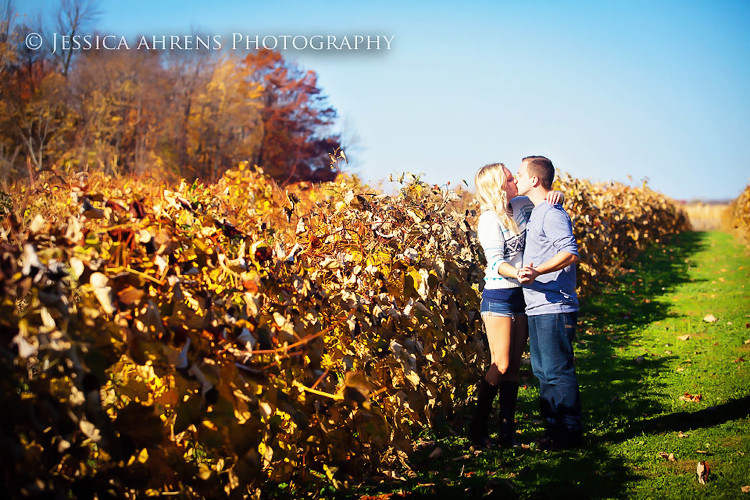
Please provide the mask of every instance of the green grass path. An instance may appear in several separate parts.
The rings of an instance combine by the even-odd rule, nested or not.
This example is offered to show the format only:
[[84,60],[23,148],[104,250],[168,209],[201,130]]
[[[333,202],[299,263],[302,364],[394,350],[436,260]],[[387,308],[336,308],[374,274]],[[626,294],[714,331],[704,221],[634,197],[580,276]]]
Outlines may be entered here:
[[[536,381],[527,369],[524,374],[517,418],[523,448],[473,452],[461,435],[460,422],[440,431],[413,458],[415,476],[398,484],[388,483],[361,488],[357,495],[387,493],[405,497],[546,498],[749,498],[741,489],[750,485],[750,250],[726,232],[685,233],[643,255],[618,281],[599,294],[582,300],[576,355],[588,442],[583,450],[548,452],[535,450],[534,440],[543,432],[538,422]],[[695,471],[699,460],[707,461],[712,469],[707,485],[699,485]],[[427,458],[438,447],[442,449],[439,457]],[[717,321],[703,320],[711,314]]]

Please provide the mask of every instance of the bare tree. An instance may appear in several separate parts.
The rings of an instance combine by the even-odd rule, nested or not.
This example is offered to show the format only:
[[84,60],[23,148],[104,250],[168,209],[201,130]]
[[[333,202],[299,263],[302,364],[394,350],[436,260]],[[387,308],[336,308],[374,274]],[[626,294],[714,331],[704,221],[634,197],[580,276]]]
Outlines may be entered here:
[[[91,0],[62,0],[59,12],[57,17],[59,34],[71,37],[82,34],[82,31],[92,23],[100,16],[101,12]],[[70,48],[66,49],[61,49],[57,51],[61,60],[62,70],[62,74],[67,77],[74,51]]]
[[15,15],[15,11],[12,0],[6,0],[0,4],[0,75],[3,75],[3,81],[6,80],[5,74],[9,70],[11,65],[15,63],[17,59],[17,55],[14,47],[15,43],[14,39],[15,35],[12,26]]

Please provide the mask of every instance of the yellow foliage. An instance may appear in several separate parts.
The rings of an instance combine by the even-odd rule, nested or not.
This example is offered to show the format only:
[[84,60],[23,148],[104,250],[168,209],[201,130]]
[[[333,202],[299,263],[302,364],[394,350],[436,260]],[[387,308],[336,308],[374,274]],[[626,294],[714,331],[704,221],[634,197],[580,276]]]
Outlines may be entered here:
[[727,218],[729,226],[738,233],[746,241],[750,241],[750,183],[736,200],[732,202],[727,211],[730,216]]

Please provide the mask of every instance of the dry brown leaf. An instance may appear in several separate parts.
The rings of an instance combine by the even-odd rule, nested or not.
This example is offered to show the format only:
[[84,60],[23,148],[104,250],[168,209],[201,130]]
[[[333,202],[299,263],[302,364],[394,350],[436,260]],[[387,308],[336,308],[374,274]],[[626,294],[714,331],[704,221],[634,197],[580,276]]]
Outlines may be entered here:
[[131,305],[141,299],[145,293],[144,290],[138,289],[131,285],[127,285],[127,286],[118,292],[117,293],[120,302],[126,305]]
[[698,480],[700,484],[704,484],[705,485],[708,480],[710,468],[708,463],[704,461],[700,461],[697,465],[696,471],[698,476]]
[[108,280],[107,276],[99,272],[91,274],[90,283],[93,289],[95,295],[105,312],[110,315],[114,313],[115,309],[112,304],[111,293],[111,287],[107,285]]
[[744,493],[750,493],[750,485],[746,485],[741,487],[741,491]]
[[678,398],[681,400],[689,402],[700,402],[702,396],[701,394],[693,395],[690,394],[686,392]]
[[678,436],[680,438],[685,438],[689,436],[689,435],[684,433],[681,431],[679,431]]
[[35,233],[39,232],[46,227],[46,222],[44,218],[38,213],[34,218],[29,226],[30,232]]
[[718,319],[712,314],[707,314],[703,319],[703,321],[710,323],[714,323],[718,321]]
[[677,338],[680,340],[686,341],[690,339],[692,337],[688,334],[680,336]]
[[675,458],[674,453],[660,452],[658,452],[658,456],[663,459],[665,459],[669,461],[676,461]]

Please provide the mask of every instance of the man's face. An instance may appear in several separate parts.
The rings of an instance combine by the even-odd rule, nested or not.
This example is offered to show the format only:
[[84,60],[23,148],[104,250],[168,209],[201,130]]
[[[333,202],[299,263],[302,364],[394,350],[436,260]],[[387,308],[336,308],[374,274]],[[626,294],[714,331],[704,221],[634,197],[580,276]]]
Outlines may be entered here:
[[522,196],[527,194],[531,190],[532,186],[531,181],[528,174],[528,168],[526,162],[522,162],[519,168],[515,179],[516,181],[518,195]]
[[508,199],[509,200],[519,195],[518,193],[515,180],[511,172],[507,168],[503,167],[504,174],[506,178],[505,185],[503,188],[506,191]]

